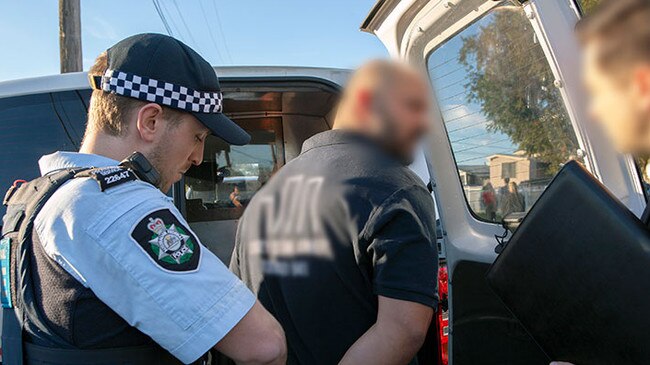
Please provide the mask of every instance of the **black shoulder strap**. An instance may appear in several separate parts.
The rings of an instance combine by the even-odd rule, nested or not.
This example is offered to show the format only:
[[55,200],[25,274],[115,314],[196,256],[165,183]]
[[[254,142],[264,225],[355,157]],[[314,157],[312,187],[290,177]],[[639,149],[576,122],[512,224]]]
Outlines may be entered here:
[[10,261],[14,263],[4,269],[11,275],[15,275],[13,289],[14,293],[12,307],[3,309],[3,330],[2,334],[3,348],[3,364],[22,364],[23,355],[22,332],[26,319],[54,344],[63,348],[71,348],[70,344],[54,332],[45,324],[36,307],[34,300],[34,290],[31,275],[32,236],[34,220],[44,205],[59,187],[85,169],[66,169],[44,176],[23,184],[11,186],[5,197],[4,203],[7,207],[7,212],[3,220],[2,235],[3,239],[10,237],[14,240],[11,244],[11,248],[5,253],[10,255]]

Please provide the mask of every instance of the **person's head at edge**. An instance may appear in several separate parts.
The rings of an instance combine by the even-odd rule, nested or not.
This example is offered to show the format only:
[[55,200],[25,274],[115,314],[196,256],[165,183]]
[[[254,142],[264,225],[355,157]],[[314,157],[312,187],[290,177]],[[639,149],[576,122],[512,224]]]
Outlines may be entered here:
[[408,164],[413,161],[414,151],[418,141],[429,130],[431,101],[430,90],[425,77],[418,71],[404,64],[383,60],[374,60],[360,67],[352,76],[344,92],[338,108],[333,128],[351,130],[368,136],[377,141],[404,164]]
[[584,48],[584,79],[587,87],[591,94],[590,113],[603,127],[612,140],[616,148],[625,153],[650,153],[650,0],[604,0],[595,10],[580,21],[576,29],[579,38]]
[[[168,191],[192,165],[198,165],[202,162],[205,139],[210,134],[216,134],[228,142],[236,144],[246,144],[242,140],[243,129],[235,132],[240,134],[233,138],[232,129],[238,129],[237,125],[231,126],[223,124],[234,123],[223,116],[219,123],[219,127],[230,128],[229,134],[223,136],[213,122],[215,115],[205,115],[212,125],[206,125],[202,115],[152,102],[101,90],[96,88],[92,94],[88,114],[88,122],[80,152],[98,154],[120,161],[136,151],[142,153],[159,173],[161,177],[159,188],[163,191]],[[181,42],[170,37],[158,34],[143,34],[127,38],[119,42],[107,51],[101,53],[89,71],[89,77],[105,75],[106,70],[110,68],[110,51],[121,46],[119,51],[129,53],[134,48],[153,47],[157,42],[170,45],[177,54],[166,54],[160,57],[177,58],[179,72],[183,71],[187,74],[197,73],[189,77],[209,86],[208,90],[196,90],[202,92],[219,92],[219,85],[215,75],[206,75],[207,72],[214,72],[208,62]],[[165,80],[158,76],[158,82],[178,78],[173,69],[156,71],[157,75],[166,72],[170,75]],[[156,60],[141,60],[151,64],[150,68],[158,68]],[[181,69],[189,65],[201,69]],[[128,41],[141,36],[142,41]],[[150,75],[136,75],[140,76],[154,78]],[[128,72],[131,70],[118,70]]]
[[[612,140],[616,148],[625,153],[650,153],[650,0],[604,0],[594,11],[579,22],[576,31],[584,49],[583,74],[586,85],[591,94],[590,109],[591,114],[603,127]],[[567,362],[552,362],[551,365],[573,365]]]

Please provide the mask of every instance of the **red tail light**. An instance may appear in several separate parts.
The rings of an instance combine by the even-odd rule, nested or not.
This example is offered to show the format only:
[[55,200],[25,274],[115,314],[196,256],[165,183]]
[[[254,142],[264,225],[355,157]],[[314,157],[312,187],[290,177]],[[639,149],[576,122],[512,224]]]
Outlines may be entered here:
[[440,302],[437,313],[436,320],[438,321],[437,326],[439,331],[438,336],[438,342],[440,347],[439,352],[440,355],[439,364],[446,365],[448,364],[448,352],[449,330],[448,301],[448,273],[446,265],[441,264],[438,275],[439,294]]

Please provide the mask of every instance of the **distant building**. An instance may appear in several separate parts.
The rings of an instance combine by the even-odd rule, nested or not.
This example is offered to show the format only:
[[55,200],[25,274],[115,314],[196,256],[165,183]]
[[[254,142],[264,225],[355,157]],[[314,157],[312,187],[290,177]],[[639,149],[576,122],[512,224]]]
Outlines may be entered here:
[[463,186],[482,186],[486,179],[490,178],[490,170],[489,166],[485,165],[459,165],[458,168],[460,178]]
[[474,212],[483,212],[485,208],[481,198],[484,186],[488,180],[497,194],[499,200],[506,190],[505,179],[517,183],[519,193],[523,195],[528,208],[541,194],[552,177],[548,175],[547,170],[548,164],[537,160],[535,157],[528,156],[525,151],[518,151],[512,154],[495,154],[487,157],[487,165],[458,165],[458,171],[468,203]]
[[458,165],[458,171],[468,203],[473,211],[478,212],[482,211],[483,209],[481,201],[481,195],[482,187],[486,180],[488,180],[490,176],[490,170],[488,165]]
[[518,151],[513,154],[495,154],[487,157],[489,168],[489,177],[490,181],[495,188],[504,186],[506,178],[520,185],[524,183],[547,178],[545,171],[548,165],[538,161],[533,157],[528,156],[525,151]]

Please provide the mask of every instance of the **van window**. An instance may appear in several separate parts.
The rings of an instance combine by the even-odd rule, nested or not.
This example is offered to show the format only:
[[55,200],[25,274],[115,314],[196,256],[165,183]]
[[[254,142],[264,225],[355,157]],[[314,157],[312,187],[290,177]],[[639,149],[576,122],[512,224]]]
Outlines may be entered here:
[[254,195],[285,162],[284,142],[282,130],[282,118],[269,118],[240,119],[236,122],[251,135],[251,142],[243,146],[229,145],[215,136],[210,136],[206,140],[203,163],[188,170],[183,181],[186,217],[191,229],[195,232],[205,246],[227,264],[230,260],[237,228],[237,221]]
[[251,135],[251,142],[243,146],[229,145],[217,137],[209,136],[206,141],[203,164],[190,168],[186,175],[184,187],[188,222],[203,222],[210,221],[231,220],[239,218],[252,197],[268,180],[271,176],[284,162],[284,151],[280,118],[265,118],[252,120],[242,120],[237,123]]
[[538,40],[521,7],[500,5],[428,55],[428,69],[442,114],[468,204],[475,216],[481,219],[496,222],[511,213],[524,214],[538,198],[556,173],[567,160],[577,159],[578,143],[559,91],[554,85],[554,78]]
[[[0,156],[0,189],[3,194],[16,179],[30,180],[40,176],[38,165],[38,160],[41,156],[58,150],[67,151],[73,151],[77,150],[84,133],[87,115],[87,108],[91,90],[81,90],[27,95],[0,99],[0,145],[2,149]],[[0,209],[0,215],[4,215],[6,209],[3,205]]]

